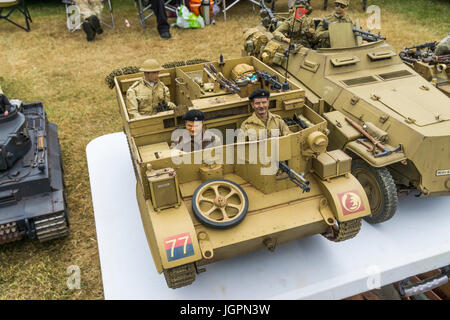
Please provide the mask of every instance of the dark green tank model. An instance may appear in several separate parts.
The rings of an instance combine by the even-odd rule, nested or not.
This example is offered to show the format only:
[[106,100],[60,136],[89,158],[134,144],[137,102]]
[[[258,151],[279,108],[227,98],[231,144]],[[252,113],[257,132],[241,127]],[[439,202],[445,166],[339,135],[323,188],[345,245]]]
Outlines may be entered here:
[[69,224],[64,193],[64,186],[60,147],[57,134],[57,126],[47,120],[45,111],[41,102],[36,102],[23,104],[17,100],[11,100],[5,111],[0,114],[0,245],[27,237],[31,239],[37,238],[41,242],[69,235]]

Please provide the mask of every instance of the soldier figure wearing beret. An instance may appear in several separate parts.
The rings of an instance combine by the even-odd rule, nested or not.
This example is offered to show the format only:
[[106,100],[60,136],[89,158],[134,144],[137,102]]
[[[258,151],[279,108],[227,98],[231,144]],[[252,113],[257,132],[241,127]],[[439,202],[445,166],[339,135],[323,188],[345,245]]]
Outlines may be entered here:
[[279,136],[283,136],[287,135],[291,133],[288,127],[282,118],[278,115],[272,113],[268,111],[269,106],[269,102],[270,92],[264,89],[257,89],[251,93],[249,97],[251,107],[254,111],[252,115],[241,124],[241,128],[243,131],[254,130],[259,134],[259,130],[267,130],[267,137],[270,137],[270,130],[274,129],[279,130]]
[[163,70],[155,59],[147,59],[139,70],[144,72],[144,77],[133,84],[127,91],[127,106],[129,115],[131,119],[146,116],[157,114],[157,106],[166,103],[169,109],[175,109],[176,105],[170,101],[170,92],[167,86],[164,85],[159,79],[159,72]]
[[216,147],[222,145],[219,137],[208,130],[203,130],[203,121],[205,118],[204,113],[199,110],[194,109],[187,112],[182,118],[185,122],[185,127],[189,134],[189,137],[185,135],[179,137],[178,141],[174,141],[171,147],[187,152],[191,152],[203,149]]

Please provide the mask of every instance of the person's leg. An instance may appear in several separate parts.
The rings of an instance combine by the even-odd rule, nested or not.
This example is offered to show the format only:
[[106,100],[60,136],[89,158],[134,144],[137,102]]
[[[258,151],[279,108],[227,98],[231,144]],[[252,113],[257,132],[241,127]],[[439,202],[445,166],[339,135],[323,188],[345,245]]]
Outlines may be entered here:
[[95,15],[93,15],[87,18],[87,19],[97,34],[99,34],[99,35],[103,33],[103,30],[101,26],[99,18]]
[[91,6],[88,1],[82,0],[75,0],[74,2],[78,7],[80,11],[80,19],[83,21],[82,26],[83,31],[85,32],[87,37],[87,41],[93,41],[95,37],[95,30],[92,25],[91,25],[87,19],[92,15],[95,13],[92,10]]
[[94,41],[96,33],[99,34],[103,33],[103,29],[101,27],[100,21],[98,17],[103,9],[103,4],[101,0],[88,1],[84,0],[76,0],[75,3],[79,8],[80,12],[80,18],[83,20],[82,27],[87,36],[87,41]]
[[159,33],[162,38],[170,38],[170,31],[169,33],[170,26],[167,21],[167,16],[164,5],[164,1],[162,0],[151,0],[153,10],[157,19],[157,28]]
[[95,38],[95,34],[96,34],[94,29],[91,24],[90,24],[88,20],[86,20],[82,23],[82,27],[84,31],[85,32],[87,37],[87,41],[93,41]]

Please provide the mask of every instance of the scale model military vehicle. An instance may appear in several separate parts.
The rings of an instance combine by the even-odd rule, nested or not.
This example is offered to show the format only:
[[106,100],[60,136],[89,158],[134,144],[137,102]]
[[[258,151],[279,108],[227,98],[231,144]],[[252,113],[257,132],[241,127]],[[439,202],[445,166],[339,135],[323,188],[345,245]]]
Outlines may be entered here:
[[307,104],[328,121],[329,150],[341,149],[353,158],[351,171],[363,185],[369,199],[372,213],[366,220],[372,223],[379,223],[390,219],[396,211],[398,199],[397,193],[417,190],[420,197],[450,195],[450,100],[440,91],[404,64],[395,51],[381,36],[356,29],[349,23],[329,23],[331,48],[309,48],[292,45],[275,41],[271,32],[262,25],[244,31],[244,43],[243,56],[250,55],[258,57],[300,87],[305,89]]
[[0,115],[0,245],[27,237],[31,239],[37,238],[41,242],[65,236],[69,234],[69,224],[64,194],[63,171],[61,161],[61,154],[56,125],[48,122],[44,108],[41,102],[27,103],[23,104],[17,100],[11,100],[8,112]]
[[[327,122],[304,103],[304,91],[292,82],[278,82],[282,75],[252,56],[204,64],[169,68],[159,72],[159,78],[169,89],[178,109],[161,111],[153,115],[130,120],[126,104],[126,90],[144,75],[140,73],[115,77],[115,90],[137,180],[137,199],[150,250],[158,273],[164,273],[169,288],[177,288],[191,284],[204,265],[264,248],[273,250],[277,244],[320,233],[333,242],[353,238],[360,230],[361,218],[370,214],[369,203],[362,186],[350,172],[351,158],[341,151],[326,152],[327,138]],[[228,132],[235,132],[251,114],[248,96],[256,88],[270,89],[269,110],[284,119],[292,134],[256,141],[239,140]],[[183,128],[181,106],[186,110],[201,110],[204,114],[203,128],[214,130],[224,143],[216,147],[189,152],[169,148],[176,128]],[[264,172],[270,165],[258,155],[262,152],[279,162],[273,172]],[[211,161],[218,156],[219,161]],[[181,163],[178,157],[184,157]]]
[[430,42],[406,48],[401,51],[399,55],[403,62],[409,66],[437,88],[450,97],[450,54],[444,55],[435,55],[436,42]]

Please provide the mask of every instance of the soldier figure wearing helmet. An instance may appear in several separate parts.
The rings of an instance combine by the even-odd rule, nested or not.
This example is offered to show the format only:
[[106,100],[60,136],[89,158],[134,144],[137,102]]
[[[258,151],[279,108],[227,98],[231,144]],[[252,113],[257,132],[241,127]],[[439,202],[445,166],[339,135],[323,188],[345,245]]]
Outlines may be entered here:
[[138,118],[145,116],[153,115],[157,113],[157,106],[166,103],[170,109],[175,109],[176,105],[170,101],[170,92],[167,86],[164,85],[159,79],[159,72],[163,69],[155,59],[149,59],[145,61],[140,69],[144,74],[143,78],[134,83],[127,91],[127,107],[130,118]]
[[309,15],[311,13],[312,9],[309,3],[305,0],[298,0],[294,8],[294,14],[290,18],[286,20],[275,30],[273,34],[275,39],[282,42],[291,43],[297,43],[310,49],[313,45],[313,42],[315,30],[314,21]]
[[[331,23],[352,23],[352,21],[348,15],[344,12],[349,5],[350,0],[335,0],[335,12],[325,17],[325,20]],[[316,30],[315,36],[315,40],[318,44],[318,47],[323,48],[330,48],[330,38],[328,29],[324,25],[321,21]]]

